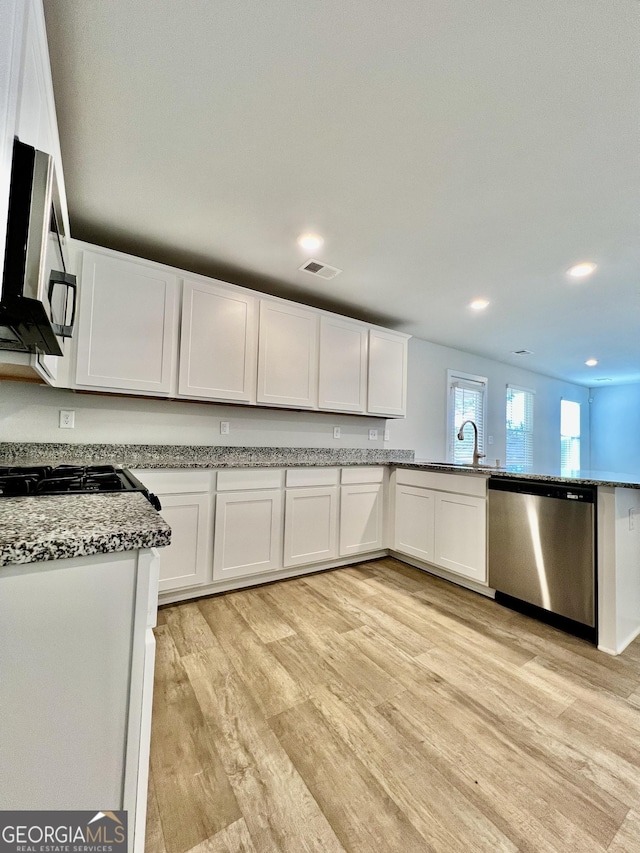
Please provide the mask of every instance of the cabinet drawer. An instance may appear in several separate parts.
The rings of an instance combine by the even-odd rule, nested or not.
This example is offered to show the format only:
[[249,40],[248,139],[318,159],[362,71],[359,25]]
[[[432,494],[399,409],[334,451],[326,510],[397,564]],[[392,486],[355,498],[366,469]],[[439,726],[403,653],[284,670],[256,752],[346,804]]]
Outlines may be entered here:
[[286,470],[286,487],[303,487],[326,486],[337,485],[339,480],[339,468],[299,468]]
[[342,484],[375,483],[381,483],[384,479],[384,467],[365,467],[353,466],[355,467],[343,468],[341,474],[341,480]]
[[487,476],[480,474],[451,474],[443,472],[402,469],[396,469],[396,484],[451,492],[478,497],[486,497],[487,491]]
[[217,488],[218,492],[229,491],[272,489],[281,489],[283,484],[283,470],[278,468],[271,469],[233,469],[219,471],[217,479]]
[[131,473],[138,479],[152,492],[158,495],[166,494],[195,493],[209,492],[215,481],[216,472],[208,470],[189,470],[175,469],[171,470],[147,469],[133,469]]

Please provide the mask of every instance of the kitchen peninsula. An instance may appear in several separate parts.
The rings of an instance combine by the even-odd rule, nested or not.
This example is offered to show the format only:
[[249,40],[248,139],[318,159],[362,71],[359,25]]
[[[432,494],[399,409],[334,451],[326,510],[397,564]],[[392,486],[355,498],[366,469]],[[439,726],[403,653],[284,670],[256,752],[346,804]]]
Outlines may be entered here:
[[171,542],[170,528],[141,493],[132,493],[39,494],[0,498],[0,675],[3,715],[0,738],[3,772],[0,786],[1,809],[93,809],[128,810],[129,850],[143,853],[155,646],[152,629],[155,624],[159,562],[157,550]]

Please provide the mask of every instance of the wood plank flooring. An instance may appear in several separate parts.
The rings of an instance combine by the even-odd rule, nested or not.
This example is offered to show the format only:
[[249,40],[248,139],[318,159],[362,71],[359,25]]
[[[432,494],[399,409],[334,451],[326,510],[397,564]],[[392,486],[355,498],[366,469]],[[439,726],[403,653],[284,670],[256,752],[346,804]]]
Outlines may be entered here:
[[581,853],[640,853],[640,639],[618,658],[610,658],[586,643],[503,608],[488,599],[425,574],[392,559],[386,559],[167,607],[159,612],[146,853],[464,853],[510,851]]

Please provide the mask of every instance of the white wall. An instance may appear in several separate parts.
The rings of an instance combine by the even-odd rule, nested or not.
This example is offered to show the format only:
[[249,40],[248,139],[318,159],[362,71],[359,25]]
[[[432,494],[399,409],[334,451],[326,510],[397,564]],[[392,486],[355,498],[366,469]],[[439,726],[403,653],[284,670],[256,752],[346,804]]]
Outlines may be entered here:
[[[311,412],[305,412],[138,398],[110,395],[85,394],[26,383],[2,381],[0,385],[0,441],[27,442],[124,443],[194,445],[383,448],[384,419]],[[72,430],[58,428],[59,409],[74,409],[76,427]],[[220,435],[220,420],[230,422],[230,435]],[[378,428],[378,441],[368,441],[368,430]],[[333,439],[333,426],[341,426],[341,440]]]
[[[135,398],[79,393],[18,382],[0,382],[0,441],[99,443],[203,444],[230,446],[384,447],[415,449],[417,458],[445,460],[447,368],[488,376],[488,435],[494,436],[494,445],[486,447],[488,461],[505,460],[505,412],[507,383],[518,384],[535,390],[534,415],[534,467],[541,472],[559,467],[560,445],[560,397],[581,402],[583,414],[583,467],[587,469],[589,436],[588,389],[415,338],[409,341],[408,418],[386,421],[391,440],[383,442],[384,420],[364,417]],[[58,429],[58,411],[62,408],[76,411],[76,429]],[[230,435],[220,436],[220,420],[230,421]],[[368,441],[369,428],[378,428],[378,441]],[[341,426],[341,440],[333,440],[333,425]]]
[[594,470],[627,473],[640,473],[640,383],[631,385],[611,386],[591,389],[592,404],[591,417],[592,443],[592,466]]
[[535,391],[534,406],[534,470],[540,472],[558,470],[560,463],[560,403],[561,397],[581,403],[582,468],[589,468],[589,389],[506,364],[414,338],[409,341],[409,368],[408,411],[406,421],[387,421],[390,432],[390,447],[415,449],[417,458],[441,461],[446,459],[447,370],[451,369],[488,377],[486,435],[492,435],[495,443],[486,446],[487,462],[494,464],[498,457],[504,465],[506,436],[506,384],[516,384]]

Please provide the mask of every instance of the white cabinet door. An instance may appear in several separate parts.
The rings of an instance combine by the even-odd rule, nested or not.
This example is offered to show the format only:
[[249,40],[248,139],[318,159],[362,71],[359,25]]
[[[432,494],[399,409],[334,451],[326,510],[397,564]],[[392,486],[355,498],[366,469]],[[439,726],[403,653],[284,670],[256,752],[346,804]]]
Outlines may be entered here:
[[288,567],[333,559],[337,558],[338,486],[291,489],[286,490],[285,513],[284,556],[283,566]]
[[318,392],[318,343],[319,315],[316,311],[291,304],[261,299],[260,312],[257,401],[261,403],[299,408],[317,408]]
[[209,544],[211,540],[210,526],[211,514],[211,500],[209,494],[168,494],[158,493],[162,506],[161,515],[172,528],[171,545],[160,550],[160,579],[159,590],[163,592],[201,584],[211,580],[211,560]]
[[486,582],[486,500],[482,498],[443,493],[436,493],[435,518],[436,537],[435,542],[435,554],[433,562],[452,572],[480,582]]
[[396,486],[395,501],[394,549],[402,553],[430,562],[434,561],[435,515],[435,501],[436,493],[430,490],[403,485]]
[[407,337],[397,333],[370,328],[369,333],[368,413],[392,416],[404,416],[406,412],[407,358]]
[[219,493],[216,500],[213,577],[217,581],[256,574],[282,568],[282,492],[273,490],[251,491]]
[[340,523],[340,545],[339,554],[343,556],[377,550],[383,548],[383,484],[368,483],[366,484],[342,485],[341,490]]
[[53,136],[57,129],[55,123],[55,109],[53,105],[53,93],[49,91],[50,81],[50,72],[46,44],[43,43],[41,14],[32,0],[25,3],[25,33],[18,101],[16,134],[22,142],[51,154],[55,154]]
[[247,292],[221,284],[185,281],[183,291],[178,395],[198,398],[255,402],[257,359],[257,300]]
[[322,316],[320,330],[319,395],[319,408],[333,411],[366,412],[367,358],[368,328],[345,319]]
[[84,252],[80,292],[76,383],[81,387],[96,387],[166,396],[171,390],[173,369],[177,350],[178,284],[177,277],[162,269],[114,256]]

